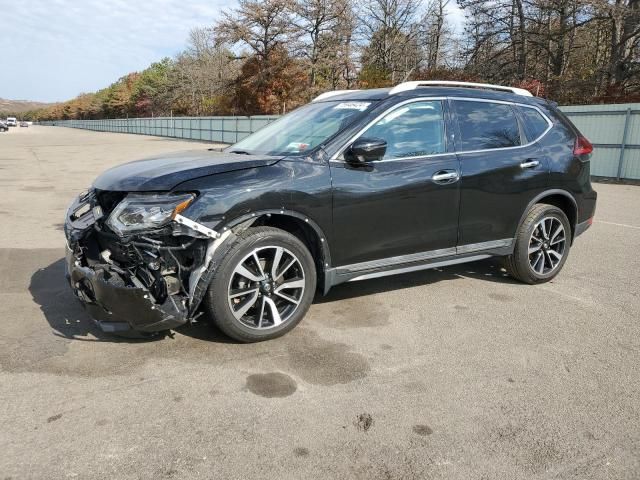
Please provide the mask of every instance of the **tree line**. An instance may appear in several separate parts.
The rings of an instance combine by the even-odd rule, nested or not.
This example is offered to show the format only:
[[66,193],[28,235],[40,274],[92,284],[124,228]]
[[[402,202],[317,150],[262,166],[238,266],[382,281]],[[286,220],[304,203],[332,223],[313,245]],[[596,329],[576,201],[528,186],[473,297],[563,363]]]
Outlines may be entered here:
[[457,0],[457,6],[466,14],[463,28],[454,28],[448,0],[240,0],[237,7],[226,10],[213,26],[192,30],[185,50],[173,58],[165,58],[142,71],[128,74],[104,89],[22,115],[33,120],[110,118],[125,117],[279,114],[287,112],[326,90],[383,87],[410,80],[463,80],[519,86],[562,104],[640,102],[640,0]]

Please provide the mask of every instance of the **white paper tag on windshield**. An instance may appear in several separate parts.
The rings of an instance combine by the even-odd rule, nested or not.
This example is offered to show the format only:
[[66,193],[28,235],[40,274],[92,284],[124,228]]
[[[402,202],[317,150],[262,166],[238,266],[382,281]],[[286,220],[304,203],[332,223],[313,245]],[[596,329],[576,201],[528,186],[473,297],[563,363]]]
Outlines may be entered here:
[[337,109],[344,109],[365,111],[370,104],[370,102],[342,102],[332,108]]
[[290,142],[285,149],[286,151],[290,151],[301,152],[305,150],[309,147],[309,143],[295,142]]

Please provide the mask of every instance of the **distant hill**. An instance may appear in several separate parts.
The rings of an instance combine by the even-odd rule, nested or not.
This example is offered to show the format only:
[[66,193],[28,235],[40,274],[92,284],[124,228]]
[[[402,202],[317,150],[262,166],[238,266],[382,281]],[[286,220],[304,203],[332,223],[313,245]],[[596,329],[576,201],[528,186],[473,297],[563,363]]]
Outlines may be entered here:
[[11,100],[0,98],[0,116],[4,114],[5,115],[8,113],[20,113],[25,112],[36,109],[42,108],[50,105],[49,103],[37,102],[33,101],[21,100]]

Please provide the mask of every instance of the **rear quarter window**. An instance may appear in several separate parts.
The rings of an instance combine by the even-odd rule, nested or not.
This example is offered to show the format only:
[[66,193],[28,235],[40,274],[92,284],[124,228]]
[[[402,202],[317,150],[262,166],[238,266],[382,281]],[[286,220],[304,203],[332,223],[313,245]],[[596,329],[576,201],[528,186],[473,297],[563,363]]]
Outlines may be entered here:
[[524,121],[524,125],[527,137],[530,142],[538,139],[547,129],[549,125],[546,119],[536,109],[524,107],[519,107]]

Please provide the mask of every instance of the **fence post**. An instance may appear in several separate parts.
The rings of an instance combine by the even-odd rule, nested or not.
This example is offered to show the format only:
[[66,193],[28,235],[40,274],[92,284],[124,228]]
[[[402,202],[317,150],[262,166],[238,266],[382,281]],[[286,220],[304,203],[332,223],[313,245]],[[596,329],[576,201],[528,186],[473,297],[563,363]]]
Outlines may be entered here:
[[631,108],[627,108],[625,116],[625,122],[624,126],[623,135],[620,147],[620,152],[618,165],[617,176],[617,180],[620,181],[622,173],[623,166],[625,153],[625,150],[627,139],[631,113]]

